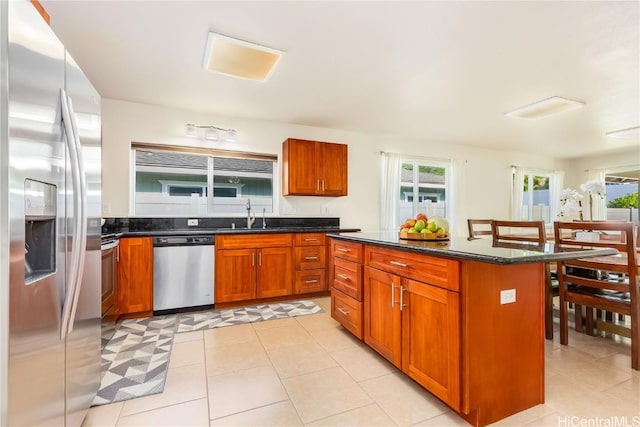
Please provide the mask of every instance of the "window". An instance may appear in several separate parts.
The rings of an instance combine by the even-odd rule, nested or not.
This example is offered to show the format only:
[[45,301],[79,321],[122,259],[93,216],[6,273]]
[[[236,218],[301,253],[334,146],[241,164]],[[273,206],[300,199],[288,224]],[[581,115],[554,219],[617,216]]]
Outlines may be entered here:
[[606,201],[606,218],[610,220],[623,220],[638,223],[638,196],[640,188],[640,172],[637,168],[626,169],[608,173],[605,175]]
[[533,221],[538,221],[543,220],[545,224],[549,224],[555,221],[559,206],[560,191],[562,184],[562,173],[528,170],[516,167],[512,167],[513,177],[512,212],[512,220]]
[[134,161],[134,214],[138,216],[208,216],[218,214],[246,214],[245,207],[249,198],[254,212],[274,213],[273,179],[276,162],[276,156],[224,152],[200,149],[187,149],[183,147],[148,146],[144,144],[134,144],[132,148]]
[[425,212],[428,217],[436,215],[446,217],[447,211],[448,165],[426,160],[402,160],[400,172],[400,185],[399,218],[415,218],[418,212]]

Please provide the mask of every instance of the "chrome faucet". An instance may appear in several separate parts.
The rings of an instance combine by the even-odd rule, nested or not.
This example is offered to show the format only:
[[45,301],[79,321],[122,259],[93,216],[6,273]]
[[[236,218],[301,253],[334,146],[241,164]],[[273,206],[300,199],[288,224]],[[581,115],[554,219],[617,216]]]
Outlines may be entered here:
[[263,208],[262,226],[263,229],[266,229],[266,220],[265,216],[266,212],[266,208]]
[[248,199],[247,202],[246,206],[247,212],[247,228],[250,229],[251,229],[253,224],[255,221],[255,214],[254,214],[252,219],[251,214],[251,206],[250,199]]

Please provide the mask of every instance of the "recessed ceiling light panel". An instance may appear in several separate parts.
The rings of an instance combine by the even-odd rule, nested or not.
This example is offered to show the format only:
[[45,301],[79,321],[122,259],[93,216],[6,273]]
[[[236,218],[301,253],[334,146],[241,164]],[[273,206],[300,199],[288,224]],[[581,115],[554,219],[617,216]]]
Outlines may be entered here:
[[585,103],[557,96],[554,96],[505,113],[506,116],[534,120],[540,119],[552,115],[569,111],[583,107]]
[[607,131],[606,136],[614,138],[625,139],[640,139],[640,126],[624,129],[608,132]]
[[208,35],[203,64],[205,70],[239,78],[261,81],[267,80],[284,52],[278,50],[211,32]]

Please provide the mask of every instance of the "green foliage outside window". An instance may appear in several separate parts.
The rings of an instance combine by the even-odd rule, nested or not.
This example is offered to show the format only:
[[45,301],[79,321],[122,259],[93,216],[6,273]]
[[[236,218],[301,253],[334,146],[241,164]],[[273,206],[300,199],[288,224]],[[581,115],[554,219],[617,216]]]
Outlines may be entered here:
[[612,208],[638,208],[638,193],[632,193],[630,194],[624,195],[608,202],[607,207]]

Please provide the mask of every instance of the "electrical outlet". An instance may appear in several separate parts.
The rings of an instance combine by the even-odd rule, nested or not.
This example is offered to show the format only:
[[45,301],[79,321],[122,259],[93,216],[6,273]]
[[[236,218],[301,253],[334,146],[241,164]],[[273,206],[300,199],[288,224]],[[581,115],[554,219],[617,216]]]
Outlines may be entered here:
[[189,226],[198,226],[198,219],[188,219],[187,224]]
[[111,214],[111,204],[109,203],[103,203],[102,206],[102,216],[110,216]]
[[288,206],[284,208],[284,214],[287,215],[294,215],[296,211],[294,207],[290,206]]
[[321,205],[320,211],[322,215],[329,215],[330,211],[329,206],[327,205],[323,205],[322,207]]
[[500,293],[500,304],[504,304],[515,303],[516,301],[516,290],[514,289],[509,289],[507,290],[501,290]]

